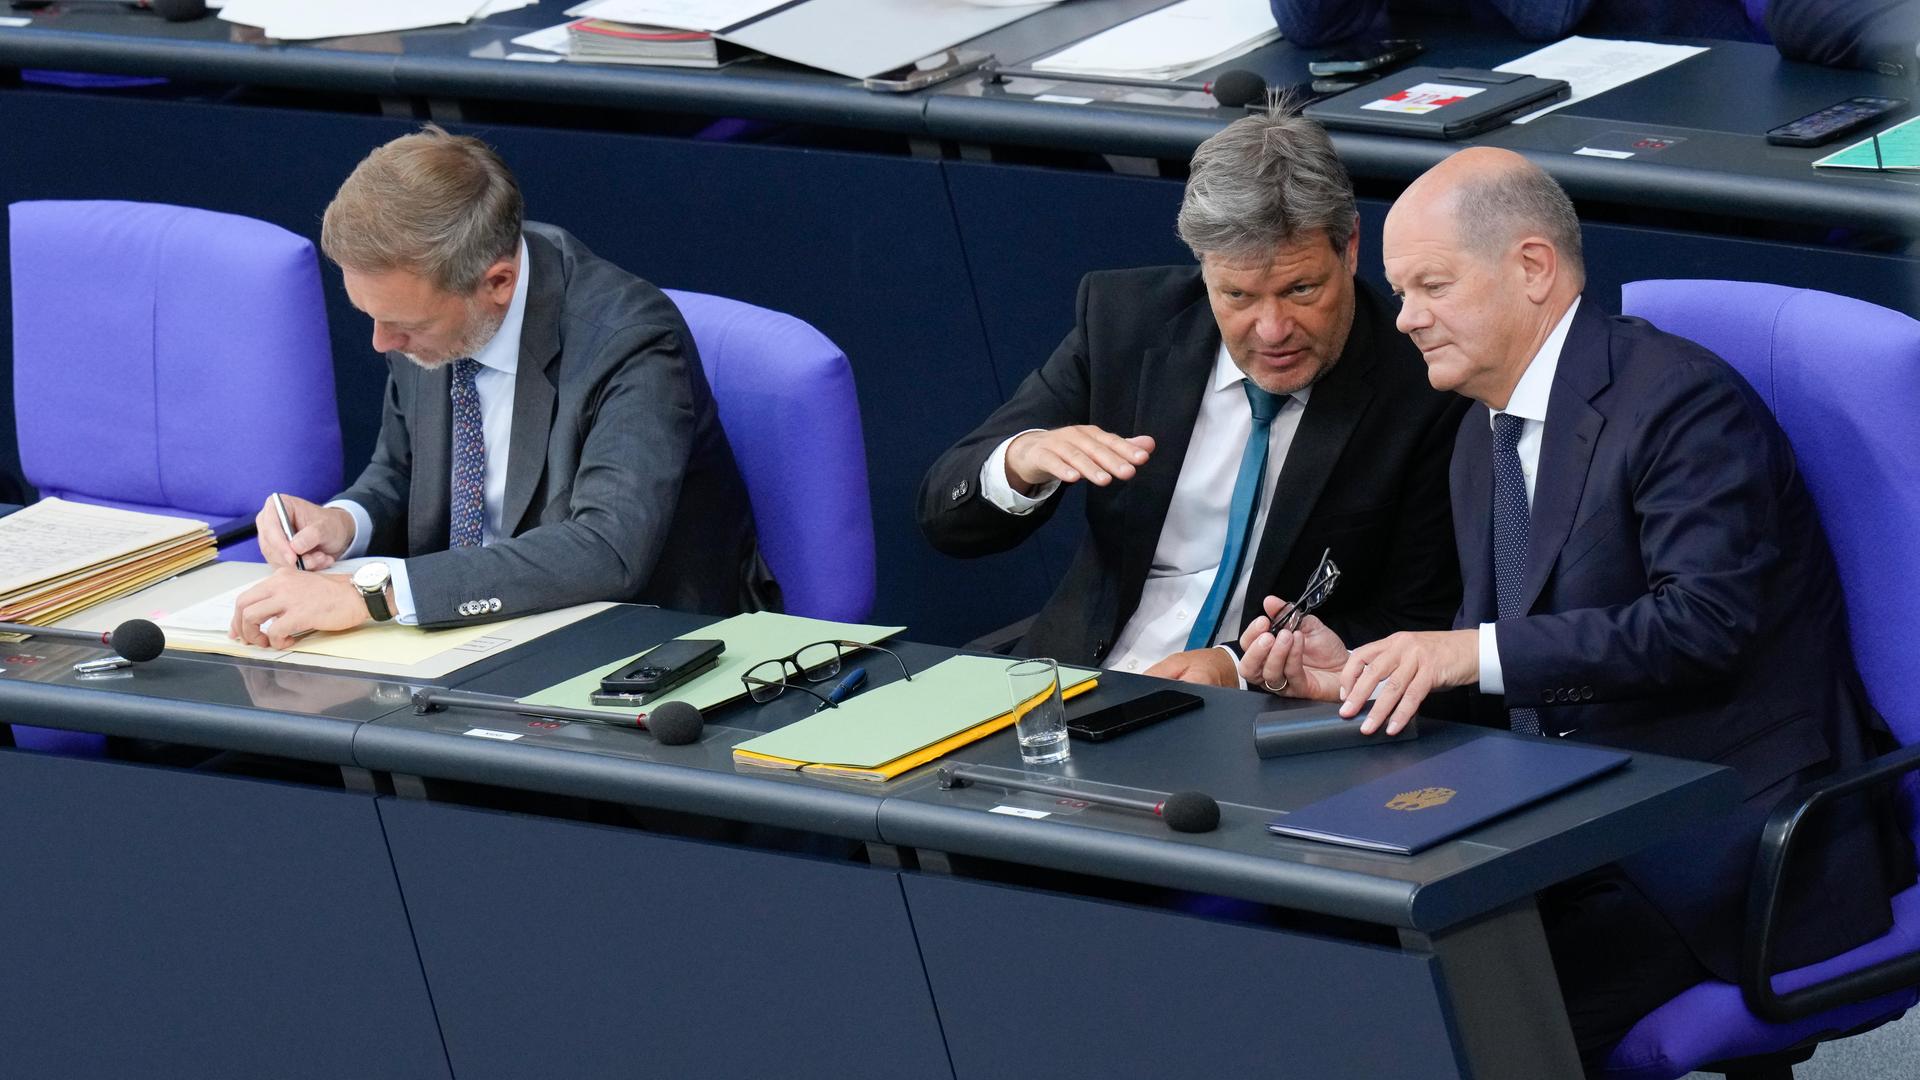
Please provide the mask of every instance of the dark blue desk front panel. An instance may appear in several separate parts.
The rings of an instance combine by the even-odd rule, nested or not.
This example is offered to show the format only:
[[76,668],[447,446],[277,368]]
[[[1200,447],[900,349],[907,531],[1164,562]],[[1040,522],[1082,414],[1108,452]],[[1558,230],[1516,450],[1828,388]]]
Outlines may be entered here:
[[896,872],[591,824],[382,797],[380,810],[454,1072],[462,1080],[521,1080],[540,1076],[738,1080],[742,1078],[950,1078],[951,1072]]
[[1396,950],[1107,902],[915,873],[902,878],[957,1080],[1045,1077],[1051,1080],[1165,1080],[1177,1077],[1392,1078],[1396,1080],[1455,1080],[1465,1075],[1457,1062],[1434,960]]
[[129,1077],[419,1080],[450,1075],[372,797],[294,785],[109,762],[0,750],[0,1043],[0,1074],[21,1080],[122,1080]]

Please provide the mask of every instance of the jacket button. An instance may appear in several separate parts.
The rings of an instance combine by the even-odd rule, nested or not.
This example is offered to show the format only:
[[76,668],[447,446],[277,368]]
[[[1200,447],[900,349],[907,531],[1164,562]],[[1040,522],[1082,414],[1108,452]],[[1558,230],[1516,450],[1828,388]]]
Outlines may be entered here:
[[968,481],[962,480],[953,487],[950,492],[950,501],[957,502],[965,498],[969,489]]
[[1551,689],[1543,689],[1541,693],[1541,699],[1543,703],[1550,704],[1554,702],[1554,691]]
[[497,612],[501,610],[502,604],[501,600],[497,597],[489,599],[488,606],[490,612]]
[[1102,640],[1095,645],[1094,652],[1094,657],[1096,661],[1105,656],[1108,650],[1109,646],[1108,642]]
[[1584,686],[1580,689],[1579,700],[1584,701],[1588,701],[1592,700],[1594,696],[1594,692],[1591,686]]

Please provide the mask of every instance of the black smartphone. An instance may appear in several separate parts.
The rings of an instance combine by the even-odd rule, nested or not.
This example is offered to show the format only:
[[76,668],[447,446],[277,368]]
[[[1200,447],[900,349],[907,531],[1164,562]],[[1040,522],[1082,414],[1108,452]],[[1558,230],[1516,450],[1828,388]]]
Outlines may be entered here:
[[1423,43],[1415,39],[1388,39],[1360,42],[1309,62],[1308,70],[1311,75],[1321,77],[1382,72],[1419,54],[1425,49]]
[[724,651],[725,642],[713,639],[675,639],[663,643],[641,655],[624,668],[603,678],[600,685],[601,695],[656,695],[685,681],[713,664]]
[[1161,690],[1127,701],[1115,704],[1067,721],[1069,735],[1091,742],[1103,741],[1138,729],[1201,705],[1202,699],[1193,694],[1175,690]]
[[1905,106],[1905,99],[1880,97],[1855,97],[1824,108],[1772,129],[1766,133],[1766,139],[1770,144],[1804,147],[1819,146],[1849,132],[1854,131]]

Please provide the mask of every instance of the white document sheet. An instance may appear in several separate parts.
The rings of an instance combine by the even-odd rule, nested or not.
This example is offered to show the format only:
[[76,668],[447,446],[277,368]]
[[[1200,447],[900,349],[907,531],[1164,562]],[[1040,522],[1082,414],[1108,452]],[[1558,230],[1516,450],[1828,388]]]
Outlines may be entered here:
[[313,0],[228,0],[219,15],[222,20],[259,27],[267,37],[284,41],[309,40],[377,33],[388,33],[449,24],[464,24],[492,4],[492,0]]
[[1032,64],[1039,71],[1134,78],[1176,80],[1212,67],[1281,37],[1267,0],[1183,0],[1113,27]]
[[701,31],[718,31],[757,17],[783,4],[789,0],[591,0],[568,9],[567,14],[577,18],[593,18],[642,25]]
[[[511,39],[512,44],[564,57],[571,52],[571,40],[569,32],[570,23],[564,23],[559,25],[528,33]],[[507,59],[514,59],[514,55],[509,55]]]
[[1708,50],[1705,46],[1675,45],[1573,36],[1496,67],[1497,71],[1564,80],[1571,85],[1570,97],[1514,120],[1519,125],[1653,73]]
[[962,0],[808,0],[720,36],[728,41],[777,58],[859,80],[904,67],[1053,5],[1057,0],[1013,6],[989,6]]

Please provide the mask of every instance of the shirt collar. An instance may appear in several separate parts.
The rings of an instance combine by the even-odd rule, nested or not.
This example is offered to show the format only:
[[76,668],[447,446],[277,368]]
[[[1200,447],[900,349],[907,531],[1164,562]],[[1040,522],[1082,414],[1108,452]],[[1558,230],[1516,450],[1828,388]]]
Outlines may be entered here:
[[[1211,389],[1216,393],[1231,388],[1237,389],[1237,384],[1246,380],[1246,375],[1234,362],[1226,346],[1223,341],[1217,352],[1215,368],[1213,372]],[[1289,396],[1303,405],[1308,402],[1312,387],[1307,385]]]
[[528,294],[531,265],[524,237],[519,241],[518,256],[519,272],[510,305],[498,331],[472,358],[482,366],[509,374],[517,373],[520,350],[520,340]]
[[1547,416],[1555,372],[1580,298],[1576,297],[1575,301],[1562,316],[1523,373],[1513,392],[1505,409],[1490,411],[1490,419],[1503,413],[1514,415],[1526,420],[1544,422]]

